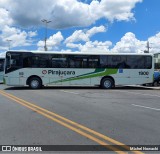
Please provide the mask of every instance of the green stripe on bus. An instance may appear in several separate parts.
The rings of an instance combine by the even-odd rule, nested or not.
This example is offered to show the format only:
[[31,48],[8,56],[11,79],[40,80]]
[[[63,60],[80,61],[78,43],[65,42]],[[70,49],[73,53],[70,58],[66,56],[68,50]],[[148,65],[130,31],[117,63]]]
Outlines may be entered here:
[[71,78],[74,78],[80,77],[84,76],[96,73],[103,72],[106,70],[104,69],[95,69],[95,71],[90,73],[85,74],[74,77]]
[[118,70],[119,69],[95,69],[95,71],[90,73],[85,74],[78,76],[65,79],[52,82],[50,83],[55,83],[64,82],[78,80],[84,79],[97,77],[101,76],[105,76],[113,74],[117,74]]

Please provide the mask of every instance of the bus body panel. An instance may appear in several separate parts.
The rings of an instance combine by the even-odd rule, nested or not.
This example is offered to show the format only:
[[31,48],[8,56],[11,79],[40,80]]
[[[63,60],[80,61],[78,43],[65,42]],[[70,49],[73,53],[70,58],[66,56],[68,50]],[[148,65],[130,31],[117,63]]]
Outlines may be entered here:
[[[153,79],[152,75],[149,74],[153,74],[151,70],[145,69],[147,70],[125,70],[122,74],[122,70],[114,69],[114,73],[112,69],[106,69],[103,71],[98,73],[94,73],[96,69],[87,69],[84,71],[77,69],[66,69],[58,69],[58,71],[57,71],[53,69],[54,72],[57,72],[57,75],[53,74],[43,74],[44,70],[44,69],[29,69],[25,68],[27,69],[22,69],[6,74],[8,75],[5,75],[10,77],[5,77],[7,86],[8,85],[15,86],[21,86],[26,85],[27,81],[28,78],[32,76],[37,76],[41,78],[43,85],[68,85],[66,86],[73,85],[100,85],[101,79],[106,76],[112,77],[115,81],[115,85],[126,85],[137,84],[152,83]],[[68,75],[58,75],[59,71],[62,72],[75,72],[74,76],[70,74]],[[139,74],[142,72],[147,72],[147,74],[142,74],[144,75]],[[45,69],[46,72],[50,72],[50,69]],[[111,72],[112,73],[108,73],[106,72]],[[19,75],[22,74],[24,75]]]
[[[22,86],[27,85],[27,81],[30,77],[35,76],[39,77],[42,81],[42,85],[68,85],[66,86],[73,85],[100,85],[102,78],[107,77],[111,77],[114,81],[115,85],[131,85],[135,84],[139,85],[147,83],[153,83],[154,65],[153,56],[148,54],[144,55],[140,54],[104,54],[100,55],[88,54],[78,54],[72,53],[68,54],[64,53],[40,53],[34,52],[36,53],[28,52],[29,53],[23,52],[7,52],[6,55],[5,78],[6,84],[12,86]],[[137,65],[133,63],[134,56],[139,56],[143,60],[149,59],[153,61],[152,62],[151,66],[148,65],[149,68],[137,69]],[[120,68],[115,68],[109,63],[114,63],[115,59],[116,60],[114,56],[123,58],[121,59],[128,58],[126,61],[127,63],[131,63],[130,67],[135,66],[132,68],[128,68],[127,64],[125,67],[117,66]],[[32,63],[37,64],[34,62],[39,62],[43,67],[39,67],[33,68],[36,66],[29,67],[28,59],[33,57],[34,58]],[[74,67],[80,63],[77,63],[81,60],[81,67],[85,68],[71,68],[71,64],[72,58],[77,58],[75,61],[76,65]],[[55,64],[63,64],[62,67],[67,67],[65,68],[58,67],[54,68]],[[43,60],[42,62],[37,60],[38,55]],[[105,56],[108,56],[108,58],[105,62]],[[66,57],[68,57],[67,63],[65,63]],[[102,65],[107,63],[106,68]],[[53,66],[48,68],[46,67],[48,65]],[[86,68],[85,64],[91,68]],[[44,67],[43,63],[48,64]],[[47,61],[46,57],[51,59]],[[149,60],[146,62],[146,66],[149,62]],[[62,54],[63,58],[59,58]],[[103,66],[97,68],[95,66]],[[131,60],[129,59],[131,56]],[[143,64],[138,64],[141,65]]]

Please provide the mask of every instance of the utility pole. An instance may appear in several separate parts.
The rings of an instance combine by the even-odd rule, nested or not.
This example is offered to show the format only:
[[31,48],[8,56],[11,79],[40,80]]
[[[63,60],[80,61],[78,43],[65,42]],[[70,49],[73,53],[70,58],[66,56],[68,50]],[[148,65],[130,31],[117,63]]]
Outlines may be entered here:
[[12,40],[7,40],[9,39],[5,40],[8,42],[9,51],[10,49],[11,44],[10,46],[10,44]]
[[148,54],[150,51],[150,45],[148,40],[147,42],[147,48]]
[[143,52],[145,53],[149,53],[150,51],[150,44],[148,40],[147,42],[147,46],[145,47],[148,49]]
[[45,41],[44,49],[45,51],[49,50],[47,48],[47,33],[48,23],[52,22],[45,19],[42,19],[44,20],[40,20],[44,23],[45,23],[45,28],[46,26],[45,31],[45,36],[44,43]]

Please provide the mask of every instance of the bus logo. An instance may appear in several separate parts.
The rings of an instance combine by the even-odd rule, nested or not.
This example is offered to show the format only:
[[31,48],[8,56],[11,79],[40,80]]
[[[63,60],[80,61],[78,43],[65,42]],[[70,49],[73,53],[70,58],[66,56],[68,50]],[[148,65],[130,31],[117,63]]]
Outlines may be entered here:
[[43,69],[42,74],[46,75],[44,74],[47,74],[47,72],[48,71],[44,70]]

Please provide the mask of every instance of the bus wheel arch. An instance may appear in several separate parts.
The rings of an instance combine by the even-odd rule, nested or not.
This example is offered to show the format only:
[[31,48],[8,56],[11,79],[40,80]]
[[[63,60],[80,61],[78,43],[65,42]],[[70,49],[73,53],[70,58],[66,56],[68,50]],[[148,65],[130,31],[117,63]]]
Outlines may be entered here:
[[42,84],[42,79],[38,76],[33,75],[35,76],[31,76],[27,79],[27,83],[25,84],[30,85],[28,86],[32,89],[38,89],[42,87],[43,83]]
[[114,87],[115,87],[115,81],[113,77],[109,76],[105,76],[101,79],[100,86],[104,89],[110,89]]

